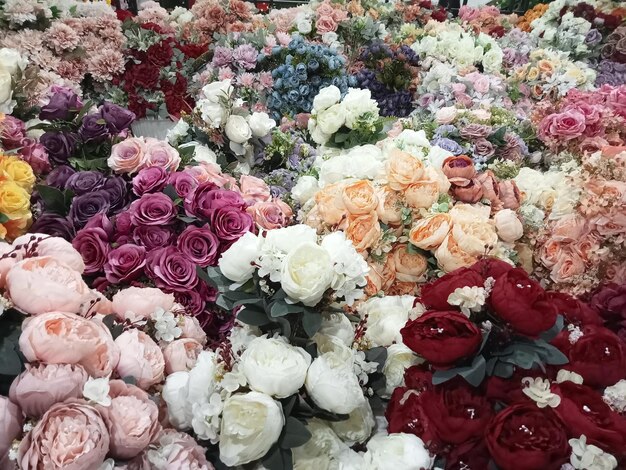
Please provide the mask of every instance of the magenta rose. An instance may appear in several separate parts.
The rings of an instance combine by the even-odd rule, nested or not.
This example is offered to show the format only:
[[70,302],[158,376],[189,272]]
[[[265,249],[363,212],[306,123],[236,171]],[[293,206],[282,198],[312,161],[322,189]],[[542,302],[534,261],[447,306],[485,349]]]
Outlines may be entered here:
[[172,185],[176,191],[179,197],[186,198],[189,194],[193,192],[198,185],[198,181],[190,174],[186,172],[175,172],[168,175],[167,185]]
[[210,221],[211,227],[218,238],[225,246],[237,240],[245,233],[250,231],[254,231],[254,220],[249,214],[234,207],[224,207],[213,212]]
[[242,210],[245,206],[245,202],[239,193],[231,191],[217,188],[213,183],[203,183],[185,198],[185,209],[188,215],[192,215],[206,219],[209,219],[214,212],[218,209],[226,207]]
[[151,193],[161,191],[167,182],[168,176],[167,172],[161,167],[156,166],[154,167],[145,168],[139,171],[132,181],[133,191],[137,196],[141,196],[146,193]]
[[101,271],[107,261],[108,254],[111,250],[107,234],[104,229],[95,227],[93,228],[86,228],[79,230],[72,242],[73,247],[81,254],[85,264],[84,274],[93,274]]
[[581,112],[570,110],[565,112],[552,114],[545,117],[539,124],[539,132],[542,137],[546,138],[564,140],[571,140],[581,136],[585,130],[585,117]]
[[116,242],[121,236],[129,236],[133,230],[133,226],[131,222],[131,216],[129,211],[126,211],[119,214],[115,217],[115,238]]
[[145,194],[131,205],[130,211],[131,215],[131,221],[135,226],[148,225],[166,225],[172,223],[178,214],[178,210],[172,199],[162,193],[157,193],[153,194]]
[[175,238],[175,233],[171,226],[166,226],[144,225],[135,228],[132,235],[133,241],[138,245],[143,246],[148,250],[164,247],[172,244]]
[[180,234],[177,241],[177,245],[181,252],[187,256],[194,263],[202,267],[216,264],[219,253],[218,249],[220,244],[215,234],[207,227],[201,227],[189,226]]
[[196,316],[203,312],[205,306],[205,302],[202,297],[201,294],[195,291],[188,290],[186,291],[179,291],[175,292],[176,302],[180,304],[184,307],[185,311],[188,315]]
[[26,131],[24,122],[12,116],[8,115],[4,117],[0,126],[0,139],[5,149],[10,150],[21,147],[21,143]]
[[107,280],[112,283],[128,282],[137,278],[142,274],[143,269],[146,265],[146,248],[133,244],[127,243],[116,248],[110,251],[107,262],[104,266],[104,269]]
[[183,291],[194,288],[198,282],[195,264],[177,248],[173,246],[170,246],[155,250],[149,253],[146,259],[146,273],[155,283],[157,287],[167,290],[179,291]]
[[36,174],[41,174],[48,173],[51,168],[47,152],[44,146],[39,143],[36,139],[24,138],[21,143],[20,154],[23,160],[27,162],[32,167]]

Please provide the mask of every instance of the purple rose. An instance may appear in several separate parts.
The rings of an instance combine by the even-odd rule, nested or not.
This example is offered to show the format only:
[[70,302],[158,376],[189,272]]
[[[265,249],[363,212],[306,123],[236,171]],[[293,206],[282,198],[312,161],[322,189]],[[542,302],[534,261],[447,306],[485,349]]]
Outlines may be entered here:
[[102,189],[108,193],[112,213],[117,213],[125,207],[128,201],[128,193],[127,182],[122,177],[116,176],[109,176],[105,182]]
[[98,114],[89,114],[84,117],[78,132],[81,138],[85,141],[100,142],[108,137],[109,137],[109,132],[104,119]]
[[48,213],[44,213],[39,217],[31,227],[30,231],[34,233],[42,233],[61,238],[70,241],[72,240],[75,234],[74,226],[68,218],[56,214]]
[[192,191],[196,189],[198,185],[198,181],[192,176],[188,173],[184,172],[175,172],[168,175],[167,185],[172,185],[176,191],[179,197],[186,198]]
[[491,134],[492,130],[491,126],[484,125],[480,124],[470,124],[460,129],[460,136],[468,140],[472,140],[478,138],[484,138]]
[[68,132],[60,132],[50,131],[44,133],[40,138],[40,142],[46,150],[51,161],[58,164],[64,164],[73,154],[78,141],[78,138],[76,134]]
[[188,226],[179,236],[177,241],[177,245],[181,252],[186,255],[189,259],[197,265],[204,267],[216,264],[219,253],[219,241],[213,232],[207,227]]
[[112,283],[128,282],[138,278],[142,274],[143,269],[146,265],[146,248],[128,243],[120,246],[110,251],[104,269],[107,280]]
[[586,35],[584,40],[585,44],[591,46],[595,46],[599,44],[602,40],[602,35],[596,28],[589,30]]
[[210,219],[210,225],[220,241],[225,245],[231,245],[227,242],[233,242],[241,237],[245,233],[254,229],[254,219],[247,213],[238,208],[226,206],[214,211]]
[[193,316],[199,315],[205,308],[205,302],[200,294],[195,290],[188,290],[184,291],[178,291],[174,293],[175,299],[177,303],[181,304],[184,308],[186,313]]
[[176,291],[186,291],[195,287],[198,282],[195,264],[174,246],[170,246],[151,251],[148,255],[146,261],[146,273],[155,283],[157,287],[167,290]]
[[65,188],[73,191],[76,196],[95,191],[103,187],[105,180],[102,174],[96,171],[83,171],[75,173],[68,178],[65,185]]
[[166,225],[172,223],[176,218],[178,211],[177,207],[169,197],[162,193],[155,193],[153,194],[145,194],[131,205],[130,211],[131,215],[131,221],[135,226],[148,225]]
[[493,144],[487,140],[483,138],[479,138],[474,142],[473,153],[477,156],[485,158],[488,158],[494,155],[495,151]]
[[68,88],[54,85],[50,88],[51,95],[48,104],[42,106],[39,116],[40,120],[63,120],[67,121],[72,119],[75,114],[82,108],[83,104],[77,94]]
[[24,122],[10,115],[6,115],[0,124],[0,139],[4,148],[7,150],[12,150],[21,147],[22,140],[25,136],[26,131]]
[[147,250],[151,250],[171,245],[175,238],[175,234],[171,227],[167,227],[152,225],[143,225],[135,228],[133,231],[132,237],[135,243],[139,245],[144,246]]
[[105,189],[100,190],[84,194],[73,198],[70,208],[69,217],[76,227],[82,227],[93,217],[98,214],[107,214],[110,208],[109,196]]
[[47,175],[46,180],[46,185],[54,187],[60,189],[65,189],[66,183],[69,178],[75,173],[76,173],[74,169],[67,165],[61,165],[54,169]]
[[81,254],[85,264],[85,274],[94,274],[102,271],[111,248],[108,241],[107,233],[103,229],[94,227],[95,228],[86,228],[79,230],[72,242],[73,247]]
[[21,143],[21,148],[19,152],[23,160],[27,162],[33,169],[36,174],[42,174],[50,171],[50,165],[46,149],[35,139],[29,138],[24,138]]
[[92,228],[96,228],[104,230],[107,237],[107,241],[111,239],[114,233],[114,228],[113,224],[106,214],[98,214],[89,220],[83,229]]
[[101,106],[100,111],[102,117],[106,122],[106,124],[111,134],[117,134],[129,128],[132,123],[136,118],[135,114],[131,111],[109,102],[106,102]]
[[432,140],[431,143],[432,145],[437,146],[452,153],[454,155],[460,155],[463,153],[463,149],[458,143],[451,139],[444,137],[439,137]]
[[162,190],[167,182],[168,178],[168,173],[163,168],[156,166],[153,167],[145,168],[139,171],[132,181],[133,191],[137,196],[141,196],[145,193],[150,193]]
[[248,70],[254,69],[256,67],[256,63],[258,52],[252,45],[248,44],[244,44],[237,47],[233,52],[232,56],[234,61],[241,67]]
[[239,193],[231,191],[217,188],[213,183],[203,183],[185,198],[185,209],[188,215],[194,215],[202,218],[209,219],[214,211],[223,207],[230,207],[235,209],[242,210],[245,206],[245,202]]

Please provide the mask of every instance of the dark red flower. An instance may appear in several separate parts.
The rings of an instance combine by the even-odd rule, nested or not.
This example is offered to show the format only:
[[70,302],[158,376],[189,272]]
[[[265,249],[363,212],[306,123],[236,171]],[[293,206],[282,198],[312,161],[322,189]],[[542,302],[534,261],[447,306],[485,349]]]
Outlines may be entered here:
[[563,315],[567,322],[568,323],[578,325],[585,325],[589,324],[602,325],[602,320],[597,311],[592,308],[587,304],[565,293],[559,292],[546,292],[550,300],[557,308],[559,314]]
[[160,72],[159,68],[147,62],[145,62],[132,66],[129,72],[133,83],[143,88],[150,90],[155,90],[159,82],[159,78]]
[[134,16],[132,12],[128,10],[118,9],[116,12],[117,18],[120,22],[124,22],[133,18],[133,16]]
[[170,44],[166,41],[161,41],[160,43],[154,44],[148,48],[147,53],[148,58],[151,63],[158,67],[162,67],[170,64],[173,56],[173,50]]
[[453,271],[430,283],[423,286],[420,295],[420,301],[428,308],[439,310],[447,310],[451,308],[448,302],[448,298],[456,289],[468,286],[469,287],[475,286],[482,287],[484,284],[484,279],[481,274],[471,268],[461,268]]
[[186,57],[195,59],[199,57],[208,50],[208,44],[190,44],[179,44],[178,47],[183,53]]
[[406,433],[413,434],[421,438],[428,447],[432,450],[439,447],[439,443],[436,440],[431,428],[431,424],[424,413],[422,405],[421,396],[419,392],[404,387],[400,387],[395,389],[386,410],[385,415],[388,422],[388,433]]

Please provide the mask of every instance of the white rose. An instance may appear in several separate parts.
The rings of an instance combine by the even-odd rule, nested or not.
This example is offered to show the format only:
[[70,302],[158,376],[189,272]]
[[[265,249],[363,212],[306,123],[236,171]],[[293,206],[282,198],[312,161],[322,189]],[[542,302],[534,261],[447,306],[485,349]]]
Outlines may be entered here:
[[402,338],[399,330],[404,327],[409,318],[409,313],[413,306],[415,297],[406,295],[404,296],[398,296],[374,297],[369,299],[359,307],[359,312],[362,317],[368,316],[365,337],[371,342],[372,346],[389,346],[395,342],[402,342]]
[[375,424],[374,416],[369,401],[365,400],[362,404],[350,413],[348,419],[343,421],[331,422],[331,427],[342,440],[351,446],[357,443],[363,443],[369,438],[374,428]]
[[306,306],[314,306],[320,301],[332,282],[334,272],[331,259],[327,251],[323,248],[314,243],[304,243],[288,254],[284,261],[281,274],[281,286],[292,300],[303,302]]
[[197,107],[201,114],[202,119],[207,123],[213,128],[219,128],[222,124],[226,116],[226,110],[221,104],[212,102],[208,99],[204,99],[206,100],[201,100],[197,103]]
[[331,135],[338,131],[345,123],[346,115],[345,109],[342,103],[338,103],[322,111],[319,111],[316,117],[316,123],[322,133],[329,135]]
[[310,21],[306,19],[300,19],[302,20],[298,21],[297,26],[298,32],[299,32],[304,35],[309,34],[312,30],[312,26],[311,21]]
[[503,53],[501,49],[497,46],[493,47],[483,55],[482,60],[483,65],[486,73],[498,73],[502,67]]
[[304,349],[290,345],[284,338],[271,338],[261,337],[252,341],[241,357],[241,369],[246,378],[251,389],[279,398],[285,398],[297,392],[303,385],[306,377],[306,373],[311,362],[311,357]]
[[175,145],[180,139],[186,135],[190,127],[188,123],[183,119],[179,119],[173,127],[167,131],[167,140],[171,145]]
[[8,48],[0,48],[0,68],[8,71],[10,75],[15,75],[18,70],[23,71],[26,67],[29,61],[21,55],[17,50]]
[[332,85],[321,89],[315,97],[313,101],[313,109],[319,111],[324,110],[339,102],[341,99],[341,93],[338,87]]
[[330,45],[338,41],[338,36],[336,32],[330,31],[331,32],[327,32],[322,35],[322,40],[324,44]]
[[311,243],[315,244],[317,240],[317,233],[311,226],[301,224],[291,226],[267,231],[263,245],[263,251],[272,252],[280,252],[287,254],[291,252],[301,244],[306,243]]
[[225,131],[226,135],[231,141],[239,144],[243,144],[247,142],[251,137],[252,133],[251,129],[246,120],[243,116],[235,115],[231,115],[228,119],[225,127]]
[[495,224],[498,235],[503,241],[511,243],[522,237],[524,232],[522,223],[516,213],[516,212],[510,209],[504,209],[499,211],[498,211],[494,217]]
[[255,112],[248,118],[248,123],[253,135],[257,137],[263,137],[267,136],[274,127],[276,127],[276,122],[270,118],[268,114],[263,112]]
[[364,455],[365,466],[365,470],[379,470],[383,469],[406,470],[422,470],[432,468],[433,461],[422,440],[413,434],[398,433],[387,435],[376,435],[367,443],[367,451]]
[[257,258],[263,242],[263,240],[250,232],[247,232],[239,239],[226,251],[221,256],[219,260],[218,265],[223,275],[232,281],[240,283],[249,280],[255,270],[253,263]]
[[233,92],[233,88],[231,84],[231,79],[226,80],[218,81],[205,85],[202,89],[203,94],[210,102],[215,103],[220,103],[221,100],[225,99],[229,99]]
[[438,124],[449,124],[453,122],[458,114],[457,110],[455,106],[450,106],[448,107],[444,107],[437,110],[435,114],[435,119]]
[[393,344],[387,348],[387,357],[382,371],[385,376],[386,380],[385,398],[390,397],[396,387],[400,387],[404,385],[404,374],[406,369],[414,365],[419,364],[424,361],[416,355],[413,351],[403,344]]
[[352,324],[346,315],[342,313],[326,313],[328,314],[323,314],[322,323],[318,331],[315,336],[315,338],[324,337],[331,337],[336,338],[342,342],[346,346],[350,346],[354,340],[354,330]]
[[353,358],[352,353],[347,347],[343,350],[327,352],[317,357],[312,363],[308,371],[305,383],[306,389],[314,403],[321,408],[334,413],[345,414],[350,413],[364,402],[365,398],[358,380],[353,370]]
[[206,146],[195,142],[194,149],[194,153],[193,160],[199,163],[206,163],[217,164],[217,156],[213,150]]
[[312,198],[313,198],[319,189],[318,181],[314,176],[306,175],[301,177],[291,191],[292,197],[294,199],[300,204],[303,205]]
[[324,133],[316,123],[315,119],[309,119],[308,129],[310,134],[314,142],[320,145],[326,144],[330,140],[331,135]]
[[353,130],[357,119],[364,114],[370,112],[378,115],[379,110],[377,102],[371,99],[371,91],[368,89],[350,89],[342,102],[342,105],[345,111],[345,125]]
[[4,69],[0,69],[0,112],[5,113],[11,113],[13,109],[14,103],[12,103],[12,79],[11,75],[8,71]]
[[278,439],[282,431],[285,421],[281,406],[269,396],[258,392],[248,392],[250,393],[233,395],[225,401],[223,410],[219,446],[220,460],[228,466],[232,467],[245,464],[259,459],[264,456]]

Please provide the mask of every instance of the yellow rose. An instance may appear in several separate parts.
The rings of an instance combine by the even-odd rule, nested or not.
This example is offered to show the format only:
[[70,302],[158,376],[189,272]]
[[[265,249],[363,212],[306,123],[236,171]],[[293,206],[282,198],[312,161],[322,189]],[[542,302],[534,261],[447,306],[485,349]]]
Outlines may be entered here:
[[27,191],[32,191],[32,188],[35,182],[35,176],[30,165],[16,157],[10,156],[0,157],[0,175],[3,175],[7,179],[12,180]]
[[14,181],[2,181],[0,184],[0,212],[4,214],[11,219],[17,219],[26,217],[30,215],[30,195],[26,190]]
[[536,67],[531,67],[528,71],[527,79],[531,81],[536,80],[539,76],[539,69]]

